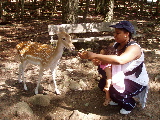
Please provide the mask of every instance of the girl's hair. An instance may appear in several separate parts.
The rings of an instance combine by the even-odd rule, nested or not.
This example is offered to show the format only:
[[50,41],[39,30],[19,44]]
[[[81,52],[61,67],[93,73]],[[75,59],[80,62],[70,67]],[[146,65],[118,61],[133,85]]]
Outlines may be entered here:
[[114,47],[110,46],[106,46],[108,47],[103,47],[101,51],[100,50],[100,54],[109,55],[115,55],[115,51]]

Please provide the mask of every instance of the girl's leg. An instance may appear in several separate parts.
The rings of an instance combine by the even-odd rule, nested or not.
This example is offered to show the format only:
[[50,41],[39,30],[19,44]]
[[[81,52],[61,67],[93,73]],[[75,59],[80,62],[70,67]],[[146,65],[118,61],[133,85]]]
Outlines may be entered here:
[[102,104],[105,106],[107,106],[109,103],[111,99],[110,100],[110,96],[109,91],[105,91],[106,94],[105,98],[106,96],[105,102]]

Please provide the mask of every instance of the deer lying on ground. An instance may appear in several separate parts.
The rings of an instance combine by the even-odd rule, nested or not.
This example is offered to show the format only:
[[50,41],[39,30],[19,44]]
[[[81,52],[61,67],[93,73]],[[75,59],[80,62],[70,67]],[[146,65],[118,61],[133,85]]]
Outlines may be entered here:
[[[75,49],[74,45],[73,45],[71,40],[71,36],[67,33],[61,28],[60,27],[58,31],[55,31],[58,37],[57,45],[55,49],[52,45],[43,44],[35,42],[28,41],[20,43],[16,45],[16,49],[17,49],[21,64],[19,66],[19,74],[18,78],[19,82],[22,82],[23,80],[24,85],[24,89],[27,90],[26,82],[24,78],[24,70],[27,64],[29,63],[37,65],[40,67],[39,74],[38,82],[35,90],[35,94],[38,94],[38,90],[42,76],[43,76],[43,71],[46,70],[50,69],[52,73],[53,81],[55,89],[56,94],[60,94],[60,92],[57,87],[57,85],[55,79],[55,69],[59,60],[62,56],[63,52],[63,49],[66,48],[70,50],[70,51]],[[22,81],[21,79],[22,76]]]

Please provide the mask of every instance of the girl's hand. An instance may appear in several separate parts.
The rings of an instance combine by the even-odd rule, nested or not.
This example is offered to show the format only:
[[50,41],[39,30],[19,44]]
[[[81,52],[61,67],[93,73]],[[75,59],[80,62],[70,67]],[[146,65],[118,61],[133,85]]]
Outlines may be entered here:
[[101,64],[101,61],[97,59],[92,59],[93,64],[97,66]]
[[106,92],[110,91],[109,90],[109,87],[104,87],[103,91]]

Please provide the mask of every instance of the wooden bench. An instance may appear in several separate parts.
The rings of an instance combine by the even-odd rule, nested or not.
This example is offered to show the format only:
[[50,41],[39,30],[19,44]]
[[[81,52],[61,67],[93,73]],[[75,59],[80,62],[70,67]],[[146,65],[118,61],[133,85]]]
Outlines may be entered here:
[[[110,32],[114,29],[108,26],[110,25],[118,23],[116,22],[102,22],[100,23],[87,23],[73,24],[69,24],[53,25],[48,25],[48,30],[49,34],[51,37],[50,43],[51,42],[55,41],[53,39],[54,34],[55,36],[54,29],[58,29],[60,27],[64,28],[67,33],[93,33],[106,32]],[[111,34],[112,35],[102,36],[104,35],[94,37],[90,36],[92,37],[83,38],[85,37],[81,38],[75,38],[71,41],[75,42],[79,42],[94,41],[106,40],[110,40],[114,39],[113,35]],[[134,25],[136,31],[137,29],[138,31],[137,22],[135,21],[130,22]],[[133,35],[133,37],[137,37],[137,35]]]

